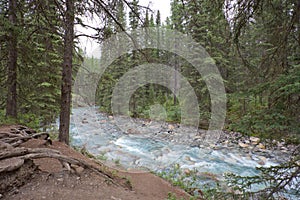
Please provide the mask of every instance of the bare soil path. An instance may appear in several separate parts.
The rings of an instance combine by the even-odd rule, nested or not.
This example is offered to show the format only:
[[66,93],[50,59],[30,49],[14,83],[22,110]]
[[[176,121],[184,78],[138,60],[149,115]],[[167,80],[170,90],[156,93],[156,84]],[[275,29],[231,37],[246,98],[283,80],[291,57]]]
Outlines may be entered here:
[[[182,190],[173,186],[164,180],[148,172],[139,172],[135,171],[129,172],[120,171],[112,169],[85,156],[66,145],[55,140],[51,145],[45,138],[33,138],[24,140],[14,147],[1,141],[12,141],[7,139],[7,135],[15,133],[19,126],[2,126],[0,129],[0,199],[15,200],[39,200],[43,199],[50,200],[86,200],[135,200],[139,199],[144,200],[166,200],[169,192],[175,194],[179,198],[189,199],[189,195]],[[28,151],[34,151],[51,152],[42,154],[46,156],[27,158],[29,154],[23,156],[16,156],[12,158],[1,159],[1,155],[8,152],[16,150],[25,149]],[[51,156],[52,150],[59,153],[64,160]],[[4,166],[15,166],[15,170],[6,168],[1,172]],[[75,162],[81,161],[78,165]],[[9,136],[15,138],[11,135]]]

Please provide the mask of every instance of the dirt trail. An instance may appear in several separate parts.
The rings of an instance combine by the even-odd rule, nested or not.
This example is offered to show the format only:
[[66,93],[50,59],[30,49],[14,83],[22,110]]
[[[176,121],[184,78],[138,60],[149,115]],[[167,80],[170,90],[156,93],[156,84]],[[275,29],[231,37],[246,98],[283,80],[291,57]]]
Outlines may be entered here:
[[[178,198],[189,199],[189,195],[182,190],[172,186],[171,184],[160,178],[150,173],[124,172],[109,168],[94,161],[86,157],[64,144],[55,140],[51,145],[43,139],[31,139],[16,148],[37,149],[42,149],[59,151],[61,155],[73,159],[80,160],[94,168],[104,170],[115,178],[110,179],[90,169],[85,169],[84,167],[62,162],[58,159],[45,157],[36,159],[27,159],[21,167],[9,172],[0,172],[0,179],[4,180],[0,183],[0,189],[6,186],[6,190],[1,192],[0,199],[15,200],[39,200],[43,199],[50,200],[75,200],[73,199],[83,200],[87,199],[92,200],[135,200],[139,199],[144,200],[163,200],[167,198],[169,192],[176,194]],[[15,129],[19,126],[2,126],[0,129],[0,139],[4,138],[3,133],[10,133],[12,129]],[[0,142],[1,152],[7,151],[8,147],[2,147]],[[0,170],[1,168],[1,162],[5,161],[0,159]],[[10,178],[13,182],[9,184],[9,180]],[[13,177],[13,174],[18,175],[18,177]]]

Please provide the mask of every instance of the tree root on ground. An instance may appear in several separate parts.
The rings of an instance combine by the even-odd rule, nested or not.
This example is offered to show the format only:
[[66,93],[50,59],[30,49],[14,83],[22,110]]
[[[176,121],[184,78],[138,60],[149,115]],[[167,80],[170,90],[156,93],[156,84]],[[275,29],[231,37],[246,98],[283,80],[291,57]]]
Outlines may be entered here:
[[[31,161],[31,163],[34,159],[47,158],[51,158],[59,160],[66,169],[70,171],[75,171],[74,166],[82,167],[84,169],[88,169],[105,178],[108,182],[118,186],[125,187],[131,189],[131,186],[126,183],[126,181],[122,181],[122,178],[116,176],[102,165],[103,169],[100,169],[100,167],[96,167],[96,164],[91,164],[86,161],[64,155],[60,152],[56,150],[48,148],[33,148],[17,147],[20,145],[31,139],[35,138],[38,139],[49,140],[49,134],[44,132],[38,133],[29,134],[26,131],[25,133],[26,127],[22,127],[22,130],[15,129],[10,132],[0,132],[0,177],[11,173],[21,168],[24,163],[29,163],[26,161]],[[97,162],[98,165],[102,163]]]

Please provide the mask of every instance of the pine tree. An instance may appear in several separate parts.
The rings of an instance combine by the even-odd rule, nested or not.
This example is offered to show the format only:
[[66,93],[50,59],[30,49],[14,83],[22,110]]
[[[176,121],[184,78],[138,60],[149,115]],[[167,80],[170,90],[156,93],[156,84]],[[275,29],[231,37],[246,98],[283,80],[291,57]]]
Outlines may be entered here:
[[[140,22],[140,13],[138,3],[140,2],[137,0],[133,0],[132,3],[132,9],[129,13],[129,26],[132,31],[131,36],[136,40],[138,40],[139,35],[136,35],[138,34],[134,31],[141,25]],[[135,91],[131,98],[130,103],[130,109],[133,117],[137,117],[137,103],[138,96],[136,92]],[[138,64],[139,58],[137,51],[133,51],[131,54],[130,63],[131,67],[135,67]],[[130,77],[130,81],[129,85],[135,85],[136,83],[136,78],[134,74],[131,79]]]
[[[29,124],[35,127],[48,124],[57,118],[60,91],[59,90],[60,83],[59,78],[59,71],[61,63],[60,53],[61,39],[58,27],[60,26],[59,19],[59,15],[56,9],[56,5],[51,1],[46,1],[43,3],[33,4],[28,4],[25,2],[18,2],[18,8],[15,14],[18,19],[17,23],[12,27],[9,22],[8,17],[4,11],[1,17],[5,23],[0,25],[3,29],[2,33],[4,37],[8,36],[10,30],[15,30],[18,36],[18,45],[15,46],[17,55],[17,68],[18,74],[16,82],[17,83],[17,104],[18,122],[25,124]],[[2,40],[1,45],[3,56],[8,57],[7,53],[11,45],[5,45],[6,41]],[[2,81],[4,82],[7,77],[8,73],[3,73]],[[9,9],[4,5],[9,5],[3,2],[0,9]],[[4,66],[8,64],[8,59],[1,60]],[[3,94],[8,93],[8,90],[3,88]],[[5,106],[10,106],[12,102],[7,102]],[[5,102],[2,102],[2,108]],[[42,11],[47,10],[47,12]]]
[[295,125],[299,122],[299,118],[295,113],[299,104],[296,99],[298,90],[296,86],[299,79],[296,78],[299,53],[299,44],[296,39],[299,32],[296,27],[299,26],[299,2],[289,1],[284,2],[278,1],[270,2],[262,1],[258,4],[251,5],[243,4],[239,5],[240,10],[248,10],[248,13],[240,11],[235,18],[234,29],[236,45],[236,51],[240,59],[239,62],[246,70],[238,70],[242,73],[244,84],[239,85],[240,93],[244,95],[244,100],[241,106],[243,112],[239,113],[239,121],[235,127],[244,132],[250,133],[253,132],[263,134],[267,134],[272,137],[279,137],[284,131],[289,135],[300,131]]
[[17,20],[17,12],[18,14],[17,5],[17,1],[15,0],[9,0],[8,12],[10,25],[10,29],[8,39],[8,45],[7,43],[8,51],[8,59],[7,68],[8,72],[7,79],[7,84],[8,90],[7,89],[6,111],[6,116],[17,118],[17,69],[18,51],[17,47],[18,41]]
[[[33,9],[36,12],[32,12],[31,7],[25,4],[24,8],[28,11],[27,18],[23,20],[23,26],[26,27],[20,40],[24,41],[29,39],[29,42],[23,42],[20,44],[19,57],[21,64],[19,70],[20,75],[18,81],[22,83],[19,87],[19,95],[23,98],[19,98],[19,113],[23,114],[27,113],[32,115],[39,120],[39,126],[46,126],[53,122],[57,117],[59,112],[60,94],[60,72],[62,60],[62,53],[61,49],[62,41],[58,28],[61,24],[59,15],[55,3],[52,1],[46,1],[42,4],[37,4]],[[38,24],[40,28],[30,25],[32,24]],[[43,10],[47,10],[47,12],[42,12]],[[29,56],[28,52],[31,52]]]
[[61,100],[60,120],[59,135],[59,141],[69,144],[69,129],[70,125],[71,103],[71,97],[72,75],[73,62],[74,34],[74,28],[75,6],[75,2],[72,0],[66,0],[66,5],[64,27],[65,25],[64,34],[64,58],[62,72],[62,77]]

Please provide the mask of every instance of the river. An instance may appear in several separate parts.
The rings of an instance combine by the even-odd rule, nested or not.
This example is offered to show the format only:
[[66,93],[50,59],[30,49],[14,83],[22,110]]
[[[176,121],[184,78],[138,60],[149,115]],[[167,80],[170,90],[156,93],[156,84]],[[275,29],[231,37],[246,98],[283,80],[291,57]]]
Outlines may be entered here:
[[[125,117],[122,122],[124,126],[120,129],[120,119],[117,126],[115,118],[109,117],[105,114],[97,112],[97,108],[88,107],[90,108],[77,108],[72,110],[71,125],[71,144],[75,146],[85,146],[88,151],[97,156],[101,155],[108,163],[117,162],[124,168],[129,169],[135,168],[157,172],[167,171],[171,169],[175,164],[183,170],[191,170],[196,169],[200,173],[212,174],[214,178],[202,180],[201,183],[211,183],[216,180],[220,181],[224,180],[223,175],[226,173],[234,173],[243,176],[249,176],[258,175],[259,171],[255,167],[277,165],[285,160],[273,152],[265,150],[263,154],[250,151],[246,151],[242,148],[237,147],[231,148],[224,148],[222,145],[204,146],[200,148],[191,144],[196,136],[192,134],[185,134],[169,133],[163,130],[157,131],[162,125],[158,123],[148,127],[145,132],[139,130],[131,134],[125,133],[124,129],[129,123]],[[140,125],[145,129],[144,124]],[[257,186],[256,190],[262,187]],[[187,128],[186,132],[190,132]]]

